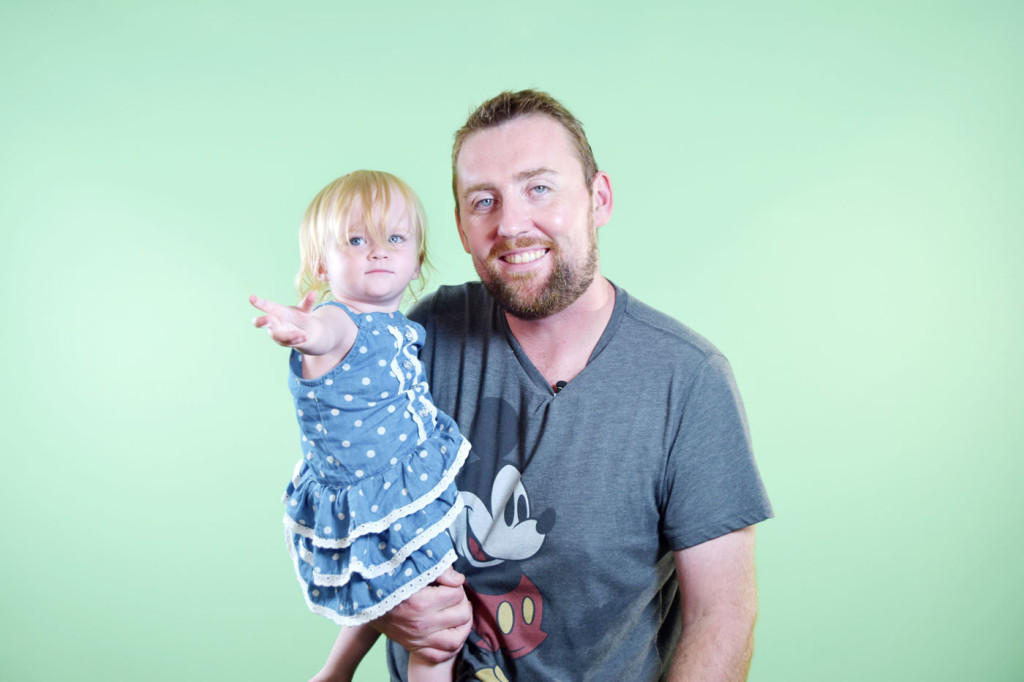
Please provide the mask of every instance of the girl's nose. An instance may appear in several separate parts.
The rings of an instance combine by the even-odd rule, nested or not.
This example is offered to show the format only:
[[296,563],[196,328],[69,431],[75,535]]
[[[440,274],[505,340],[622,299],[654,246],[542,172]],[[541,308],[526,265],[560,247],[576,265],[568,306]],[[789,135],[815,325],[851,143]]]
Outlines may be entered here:
[[388,257],[388,252],[387,247],[383,246],[384,245],[374,243],[371,247],[370,253],[369,255],[370,259],[375,260],[383,259]]

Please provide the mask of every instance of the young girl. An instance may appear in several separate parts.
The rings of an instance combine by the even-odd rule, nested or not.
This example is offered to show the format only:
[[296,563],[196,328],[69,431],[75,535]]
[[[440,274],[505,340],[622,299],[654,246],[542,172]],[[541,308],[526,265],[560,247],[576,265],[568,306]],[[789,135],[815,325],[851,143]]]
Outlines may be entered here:
[[[265,313],[254,320],[280,345],[292,348],[289,379],[301,432],[302,454],[284,496],[287,544],[309,609],[351,629],[341,635],[322,674],[349,677],[378,634],[367,624],[436,579],[456,558],[447,529],[462,509],[453,481],[470,448],[451,418],[434,407],[418,356],[425,330],[397,311],[403,295],[425,261],[425,218],[416,194],[399,178],[383,172],[356,171],[332,182],[318,194],[306,212],[301,228],[300,304],[292,308],[250,296],[251,304]],[[452,663],[433,665],[414,654],[410,657],[409,680],[452,679]],[[314,308],[316,298],[328,300]]]

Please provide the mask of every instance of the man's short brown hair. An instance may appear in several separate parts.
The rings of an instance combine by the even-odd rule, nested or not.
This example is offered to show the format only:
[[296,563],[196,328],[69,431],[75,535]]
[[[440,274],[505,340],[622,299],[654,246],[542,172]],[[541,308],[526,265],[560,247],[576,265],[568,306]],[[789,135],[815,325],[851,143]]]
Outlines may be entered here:
[[469,117],[464,125],[456,132],[452,154],[452,185],[457,208],[459,204],[456,184],[457,180],[456,164],[458,156],[467,137],[478,131],[498,126],[519,117],[536,114],[549,116],[561,124],[569,134],[583,169],[584,181],[589,192],[592,188],[594,177],[598,169],[592,150],[584,132],[582,124],[559,102],[548,94],[537,90],[527,89],[516,92],[506,91],[480,105]]

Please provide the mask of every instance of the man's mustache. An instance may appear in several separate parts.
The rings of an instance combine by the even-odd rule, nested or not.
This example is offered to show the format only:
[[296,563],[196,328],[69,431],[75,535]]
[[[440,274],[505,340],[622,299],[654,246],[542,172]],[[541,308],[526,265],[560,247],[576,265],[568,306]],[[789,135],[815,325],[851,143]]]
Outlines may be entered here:
[[557,248],[554,242],[550,240],[533,237],[520,237],[503,240],[493,245],[488,254],[488,259],[495,260],[512,251],[533,248],[545,248],[554,252]]

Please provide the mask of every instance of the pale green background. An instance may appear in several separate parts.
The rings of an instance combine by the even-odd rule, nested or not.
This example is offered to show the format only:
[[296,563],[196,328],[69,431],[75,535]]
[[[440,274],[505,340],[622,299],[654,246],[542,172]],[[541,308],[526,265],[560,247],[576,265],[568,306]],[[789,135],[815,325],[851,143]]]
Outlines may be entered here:
[[[5,680],[299,680],[316,670],[336,633],[333,624],[306,611],[284,550],[278,498],[298,451],[282,352],[250,326],[249,292],[290,300],[299,216],[314,193],[334,176],[362,166],[395,171],[420,192],[432,224],[433,286],[474,277],[451,221],[448,160],[452,133],[476,104],[503,89],[536,86],[556,94],[581,118],[616,191],[615,216],[601,231],[602,269],[613,280],[707,335],[731,358],[745,398],[759,460],[779,517],[759,528],[760,621],[751,680],[1008,680],[1024,678],[1022,552],[1022,257],[1024,253],[1024,2],[735,3],[430,3],[258,2],[5,2],[0,8],[0,274],[3,284],[2,526],[0,676]],[[364,666],[360,680],[385,679],[379,650]]]

